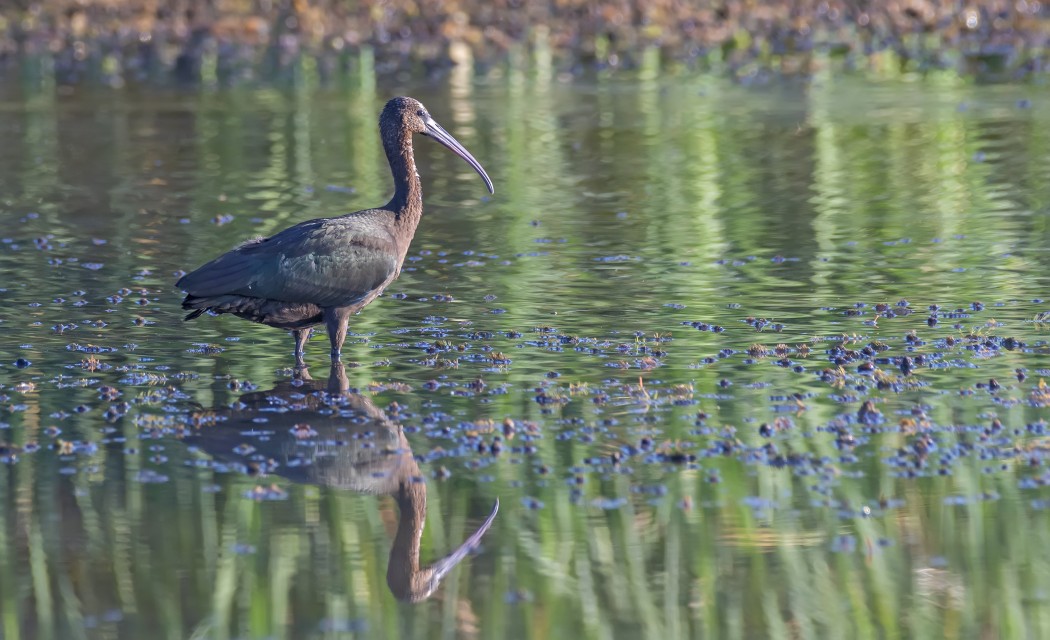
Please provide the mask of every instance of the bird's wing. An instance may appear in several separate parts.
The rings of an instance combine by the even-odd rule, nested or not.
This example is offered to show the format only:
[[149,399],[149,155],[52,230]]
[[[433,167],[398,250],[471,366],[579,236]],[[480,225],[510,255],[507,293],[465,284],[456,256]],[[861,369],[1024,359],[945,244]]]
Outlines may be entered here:
[[345,217],[304,222],[270,237],[245,243],[183,277],[175,286],[194,296],[238,295],[296,303],[312,303],[322,307],[348,306],[360,301],[394,275],[398,267],[398,249],[391,235],[378,224],[356,224]]

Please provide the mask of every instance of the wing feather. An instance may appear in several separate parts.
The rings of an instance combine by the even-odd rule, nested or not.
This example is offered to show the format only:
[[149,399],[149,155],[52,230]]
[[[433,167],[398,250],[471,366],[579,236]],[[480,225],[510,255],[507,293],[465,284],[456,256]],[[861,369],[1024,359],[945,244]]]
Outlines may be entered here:
[[239,295],[295,303],[312,303],[322,307],[347,306],[360,301],[394,277],[398,269],[399,254],[396,241],[385,226],[367,217],[314,220],[296,225],[269,238],[245,243],[181,278],[176,286],[194,296]]

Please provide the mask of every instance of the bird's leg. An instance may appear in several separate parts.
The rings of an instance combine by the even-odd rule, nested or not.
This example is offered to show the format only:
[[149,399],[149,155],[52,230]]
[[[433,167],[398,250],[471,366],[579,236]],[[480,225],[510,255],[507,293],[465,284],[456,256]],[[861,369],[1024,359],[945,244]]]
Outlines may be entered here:
[[334,394],[341,394],[345,392],[349,389],[349,381],[346,375],[344,365],[340,362],[332,362],[329,377],[327,384],[327,392]]
[[306,368],[304,357],[305,345],[312,332],[312,328],[308,328],[292,330],[292,334],[295,341],[295,369]]
[[331,358],[332,362],[337,362],[341,360],[341,349],[346,337],[350,312],[345,309],[324,309],[324,318],[331,346]]

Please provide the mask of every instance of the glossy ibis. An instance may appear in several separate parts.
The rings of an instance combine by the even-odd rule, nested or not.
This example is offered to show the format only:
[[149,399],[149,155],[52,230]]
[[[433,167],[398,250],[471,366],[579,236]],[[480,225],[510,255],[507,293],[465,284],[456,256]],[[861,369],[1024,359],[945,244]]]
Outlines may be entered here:
[[396,186],[392,200],[381,208],[363,210],[336,217],[311,220],[292,226],[270,237],[250,240],[186,275],[175,284],[187,294],[181,307],[192,310],[185,319],[194,319],[207,311],[232,314],[252,321],[291,331],[295,340],[296,367],[304,367],[303,352],[313,326],[324,323],[330,340],[332,362],[339,361],[350,316],[372,302],[399,274],[422,213],[422,190],[413,155],[412,133],[419,133],[436,139],[470,164],[493,194],[493,184],[479,162],[429,115],[422,103],[407,97],[397,97],[386,103],[379,120],[380,135]]

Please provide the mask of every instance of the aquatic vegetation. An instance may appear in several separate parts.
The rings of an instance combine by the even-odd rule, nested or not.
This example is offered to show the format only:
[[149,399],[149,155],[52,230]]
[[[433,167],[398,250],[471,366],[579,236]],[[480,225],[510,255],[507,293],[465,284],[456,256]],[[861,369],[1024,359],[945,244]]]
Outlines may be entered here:
[[[300,636],[382,629],[403,638],[471,630],[491,637],[567,634],[625,637],[824,635],[925,636],[956,624],[960,634],[1045,635],[1042,592],[1050,589],[1038,550],[1048,541],[1050,334],[1044,321],[1046,184],[1031,167],[1046,167],[1046,114],[1000,88],[901,94],[836,95],[819,91],[776,101],[735,88],[657,87],[608,83],[562,97],[525,84],[520,97],[491,86],[483,99],[427,98],[464,124],[465,143],[499,159],[492,173],[510,195],[461,208],[478,186],[439,155],[419,159],[430,208],[395,289],[350,323],[343,376],[304,378],[280,332],[251,332],[221,317],[185,333],[172,283],[183,269],[244,239],[388,195],[381,148],[371,137],[378,95],[294,105],[216,97],[140,103],[126,115],[94,102],[15,109],[0,125],[0,145],[21,151],[0,157],[0,331],[0,497],[0,624],[5,638],[89,629],[116,636]],[[437,584],[424,573],[488,526]],[[660,105],[673,100],[696,100],[689,111]],[[410,550],[393,570],[393,549]]]

